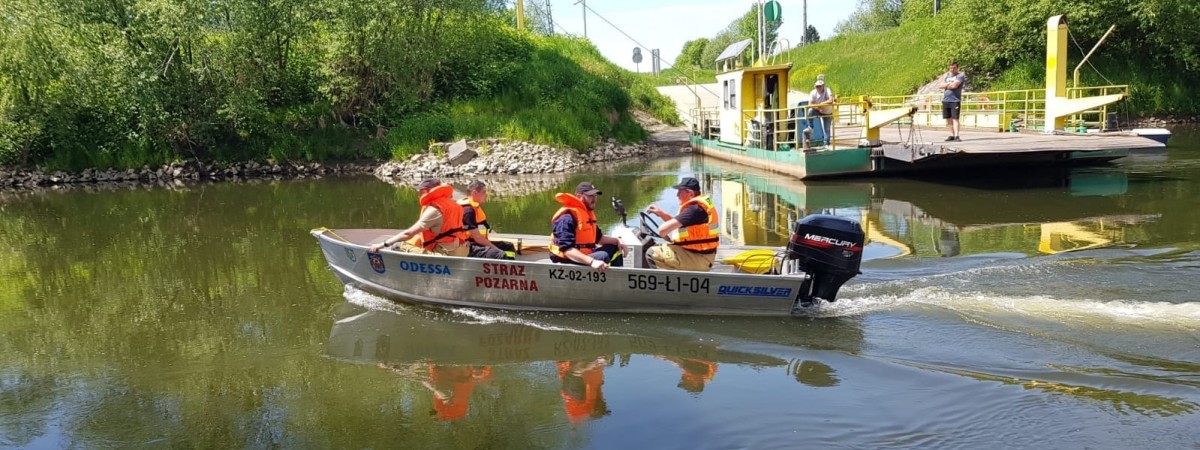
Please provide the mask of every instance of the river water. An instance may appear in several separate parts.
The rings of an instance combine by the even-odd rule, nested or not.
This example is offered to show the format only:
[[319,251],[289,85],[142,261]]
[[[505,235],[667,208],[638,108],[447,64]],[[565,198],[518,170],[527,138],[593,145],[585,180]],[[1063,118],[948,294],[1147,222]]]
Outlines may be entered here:
[[[1022,172],[933,182],[903,179],[802,182],[688,155],[624,164],[583,175],[501,180],[515,185],[486,204],[490,221],[506,232],[546,233],[555,194],[587,178],[634,210],[653,203],[675,209],[672,185],[680,176],[695,175],[719,199],[725,242],[782,246],[790,222],[807,213],[831,213],[863,221],[870,241],[862,274],[846,285],[839,302],[791,319],[524,313],[405,306],[342,287],[330,272],[308,230],[320,226],[351,228],[404,227],[415,217],[415,192],[364,178],[214,184],[172,188],[76,189],[58,192],[0,194],[0,447],[41,448],[250,447],[329,448],[1200,448],[1200,130],[1179,129],[1168,150],[1138,154],[1108,166],[1049,173]],[[609,228],[620,221],[605,207],[599,217]]]

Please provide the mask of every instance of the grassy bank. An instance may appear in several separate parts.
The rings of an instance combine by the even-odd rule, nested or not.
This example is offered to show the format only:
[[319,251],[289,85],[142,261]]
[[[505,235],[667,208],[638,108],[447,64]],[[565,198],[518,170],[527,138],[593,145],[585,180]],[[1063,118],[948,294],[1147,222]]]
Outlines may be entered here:
[[0,165],[21,165],[56,170],[150,167],[184,159],[220,162],[273,159],[277,161],[320,161],[405,157],[432,142],[464,138],[500,137],[587,149],[604,140],[637,141],[646,136],[630,112],[639,108],[667,122],[676,121],[672,106],[645,81],[603,59],[589,41],[541,36],[513,29],[511,12],[498,2],[467,0],[434,4],[413,0],[395,0],[389,8],[347,0],[265,3],[248,0],[188,3],[188,9],[139,9],[129,2],[106,2],[91,8],[59,7],[36,0],[15,0],[0,10]]
[[607,61],[587,40],[563,37],[533,37],[534,46],[529,58],[518,73],[493,95],[447,102],[406,119],[387,136],[388,155],[395,159],[402,159],[425,148],[431,140],[445,141],[461,138],[497,136],[543,144],[565,145],[578,149],[589,149],[598,139],[611,138],[624,143],[645,140],[646,132],[632,119],[631,108],[642,110],[667,123],[678,124],[673,104],[654,90],[652,83]]

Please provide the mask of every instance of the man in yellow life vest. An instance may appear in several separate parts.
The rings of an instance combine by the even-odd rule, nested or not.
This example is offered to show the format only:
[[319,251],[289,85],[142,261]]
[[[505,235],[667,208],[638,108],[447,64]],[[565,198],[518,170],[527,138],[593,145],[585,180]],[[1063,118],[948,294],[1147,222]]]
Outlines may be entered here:
[[463,228],[467,232],[469,241],[469,256],[476,258],[501,259],[512,259],[515,254],[515,246],[510,242],[490,240],[488,235],[492,228],[482,208],[482,204],[486,202],[488,193],[486,184],[478,179],[467,184],[468,196],[461,199],[456,203],[462,206],[463,214]]
[[673,270],[708,271],[714,262],[719,241],[718,214],[709,197],[700,195],[700,183],[694,178],[685,176],[679,184],[674,186],[681,206],[677,215],[673,218],[667,213],[652,205],[647,208],[647,212],[657,215],[664,221],[657,230],[660,236],[666,237],[673,231],[679,230],[677,236],[668,244],[661,244],[651,247],[647,252],[647,257],[659,268]]
[[417,185],[421,210],[419,219],[407,229],[387,239],[383,243],[372,245],[368,250],[373,253],[400,243],[398,250],[405,252],[427,254],[438,254],[450,256],[467,256],[469,251],[466,241],[467,236],[463,229],[462,217],[463,209],[452,199],[453,189],[450,185],[441,183],[438,179],[426,179]]
[[585,265],[597,271],[606,271],[610,265],[622,266],[626,246],[616,238],[603,235],[597,224],[594,209],[597,197],[602,193],[589,182],[581,182],[577,187],[574,195],[559,192],[554,199],[563,205],[551,218],[552,228],[551,244],[549,248],[552,262]]

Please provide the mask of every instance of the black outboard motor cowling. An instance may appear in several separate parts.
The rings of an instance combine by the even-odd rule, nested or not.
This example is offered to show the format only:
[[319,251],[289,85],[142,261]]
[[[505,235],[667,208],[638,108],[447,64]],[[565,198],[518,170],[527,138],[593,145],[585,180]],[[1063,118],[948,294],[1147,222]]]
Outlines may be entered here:
[[796,301],[798,306],[808,307],[817,299],[834,302],[841,286],[859,273],[865,237],[859,222],[831,215],[815,214],[802,218],[794,224],[783,265],[785,274],[806,273],[810,275],[802,285]]

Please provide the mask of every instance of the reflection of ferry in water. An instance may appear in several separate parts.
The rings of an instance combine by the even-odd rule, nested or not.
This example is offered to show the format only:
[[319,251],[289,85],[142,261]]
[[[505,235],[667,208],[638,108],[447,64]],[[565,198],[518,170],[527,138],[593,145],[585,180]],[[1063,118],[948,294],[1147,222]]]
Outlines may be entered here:
[[[434,415],[440,420],[455,420],[466,416],[476,388],[507,376],[529,377],[528,364],[552,363],[565,415],[573,423],[608,414],[603,395],[604,372],[613,367],[626,367],[635,355],[645,356],[636,363],[673,364],[681,373],[675,386],[692,394],[701,394],[707,385],[718,379],[719,365],[729,364],[778,369],[781,374],[816,388],[837,385],[837,374],[817,356],[802,359],[769,352],[773,345],[787,347],[777,353],[809,350],[858,353],[864,339],[859,322],[852,318],[802,322],[781,318],[639,316],[555,315],[543,314],[507,315],[503,313],[409,307],[394,312],[368,309],[347,303],[337,314],[326,349],[330,356],[340,361],[377,366],[428,388]],[[367,294],[352,291],[350,296]]]
[[906,179],[859,181],[806,182],[709,158],[696,158],[695,168],[707,189],[713,191],[722,215],[722,233],[729,242],[742,245],[777,245],[787,241],[787,224],[796,218],[815,213],[832,214],[856,219],[862,224],[867,241],[863,259],[912,255],[935,256],[1004,252],[1052,254],[1121,244],[1134,240],[1142,230],[1135,225],[1158,220],[1159,214],[1141,214],[1115,197],[1128,189],[1127,176],[1121,172],[1090,172],[1082,169],[1026,178],[1018,182],[973,181],[961,184],[931,183]]

